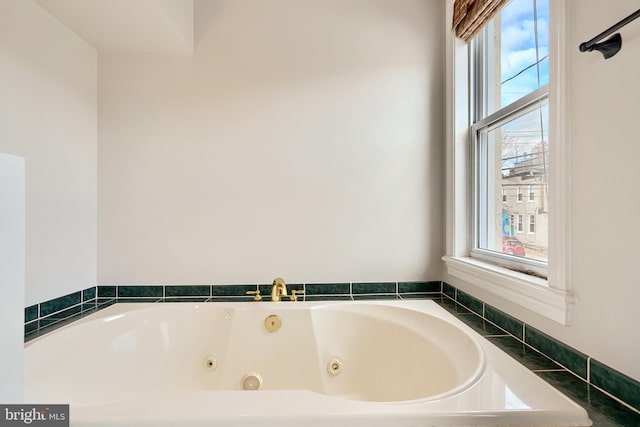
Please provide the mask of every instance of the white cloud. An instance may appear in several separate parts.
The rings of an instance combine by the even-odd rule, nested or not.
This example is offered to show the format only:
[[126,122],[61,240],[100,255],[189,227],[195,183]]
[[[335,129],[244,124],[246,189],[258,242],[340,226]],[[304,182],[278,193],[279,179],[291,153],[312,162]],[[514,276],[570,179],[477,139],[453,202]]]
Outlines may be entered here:
[[537,58],[535,46],[527,49],[513,51],[502,55],[501,60],[501,74],[503,80],[514,76],[519,72],[530,65],[535,64],[538,59],[548,55],[548,47],[540,48],[539,53]]

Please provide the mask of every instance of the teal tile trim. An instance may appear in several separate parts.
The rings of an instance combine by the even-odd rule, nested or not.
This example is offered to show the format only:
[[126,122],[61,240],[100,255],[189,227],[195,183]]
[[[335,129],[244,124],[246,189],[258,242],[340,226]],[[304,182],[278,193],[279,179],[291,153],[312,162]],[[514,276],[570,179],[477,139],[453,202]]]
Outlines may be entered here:
[[40,304],[40,316],[43,317],[50,315],[53,313],[60,311],[81,303],[81,292],[79,291],[74,293],[70,294],[47,301]]
[[640,382],[633,379],[609,367],[594,359],[590,359],[590,382],[595,386],[608,391],[630,405],[640,412]]
[[98,286],[98,297],[101,298],[115,298],[117,295],[117,287],[115,286]]
[[82,300],[83,302],[93,300],[97,297],[96,296],[97,290],[95,286],[90,288],[89,288],[82,291]]
[[458,289],[457,296],[457,302],[461,304],[477,314],[484,317],[484,303],[468,294],[459,290]]
[[118,298],[162,298],[164,293],[164,287],[161,285],[142,285],[138,286],[132,285],[117,286],[117,294]]
[[516,319],[489,305],[485,305],[485,317],[490,321],[499,327],[508,332],[520,340],[524,342],[524,323]]
[[76,292],[46,301],[25,308],[25,317],[24,332],[25,342],[43,334],[87,315],[97,310],[96,287],[94,286],[84,290]]
[[211,297],[211,285],[166,285],[165,288],[164,295],[166,298],[173,297]]
[[39,316],[38,311],[38,307],[40,307],[36,304],[25,308],[25,323],[27,323],[37,319]]
[[586,355],[555,339],[528,325],[525,325],[525,343],[526,343],[570,370],[587,381],[587,355]]
[[454,287],[445,282],[444,281],[442,286],[443,292],[443,294],[454,300],[456,300],[456,293],[457,289]]
[[442,292],[442,281],[429,281],[427,282],[398,282],[398,294],[406,294],[434,293],[441,294]]
[[369,282],[365,283],[352,283],[352,294],[383,294],[388,293],[395,294],[397,291],[397,282]]
[[346,294],[350,294],[350,283],[313,283],[311,284],[305,284],[305,291],[307,296],[314,295],[331,295]]

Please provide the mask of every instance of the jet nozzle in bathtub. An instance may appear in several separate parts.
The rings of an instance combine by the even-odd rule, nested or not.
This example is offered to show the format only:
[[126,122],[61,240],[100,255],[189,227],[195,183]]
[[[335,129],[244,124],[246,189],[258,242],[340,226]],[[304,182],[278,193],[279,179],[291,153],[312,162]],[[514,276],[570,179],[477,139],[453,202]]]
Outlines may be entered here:
[[327,365],[327,370],[330,375],[335,376],[339,375],[342,371],[343,365],[341,360],[337,358],[333,358],[335,359],[331,359]]
[[260,374],[255,372],[249,372],[243,376],[241,383],[243,390],[261,390],[263,382],[262,378]]
[[203,361],[203,365],[205,370],[210,372],[215,371],[218,365],[218,362],[216,357],[212,355],[207,355]]

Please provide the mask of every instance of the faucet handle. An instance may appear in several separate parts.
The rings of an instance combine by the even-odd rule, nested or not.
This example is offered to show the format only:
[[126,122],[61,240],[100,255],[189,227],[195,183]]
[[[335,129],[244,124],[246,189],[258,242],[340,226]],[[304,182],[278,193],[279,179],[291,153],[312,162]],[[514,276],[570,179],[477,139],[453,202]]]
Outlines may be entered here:
[[293,289],[295,290],[291,290],[290,301],[296,302],[297,300],[298,302],[298,296],[305,293],[304,290],[297,290]]
[[262,297],[259,289],[254,291],[247,291],[246,294],[249,295],[254,295],[254,296],[253,300],[257,302],[261,301],[262,299]]

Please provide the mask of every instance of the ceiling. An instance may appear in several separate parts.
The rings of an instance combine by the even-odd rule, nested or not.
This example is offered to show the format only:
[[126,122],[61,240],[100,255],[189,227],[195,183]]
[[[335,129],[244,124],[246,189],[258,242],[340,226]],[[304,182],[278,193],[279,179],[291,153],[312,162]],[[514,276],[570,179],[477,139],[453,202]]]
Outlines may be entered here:
[[194,16],[194,0],[34,0],[50,14],[100,52],[193,52]]

